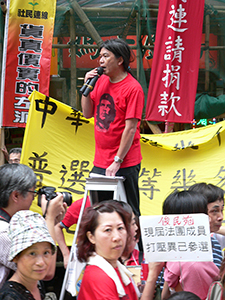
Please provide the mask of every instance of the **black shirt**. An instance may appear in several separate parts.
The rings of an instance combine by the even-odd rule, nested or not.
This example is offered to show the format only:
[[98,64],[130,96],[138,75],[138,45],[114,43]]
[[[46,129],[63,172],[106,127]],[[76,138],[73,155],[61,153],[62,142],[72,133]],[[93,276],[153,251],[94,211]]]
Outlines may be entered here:
[[[33,296],[22,284],[12,281],[6,281],[0,290],[0,300],[35,300]],[[45,295],[43,287],[39,281],[38,286],[42,300],[44,299]]]

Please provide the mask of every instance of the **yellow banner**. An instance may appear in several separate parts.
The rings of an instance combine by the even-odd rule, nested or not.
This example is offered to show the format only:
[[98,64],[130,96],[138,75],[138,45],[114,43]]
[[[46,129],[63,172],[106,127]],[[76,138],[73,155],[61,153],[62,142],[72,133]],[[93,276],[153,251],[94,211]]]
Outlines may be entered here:
[[7,11],[5,23],[4,44],[2,75],[1,98],[1,108],[2,126],[17,127],[25,127],[30,103],[27,98],[35,89],[45,94],[49,93],[50,70],[52,47],[52,41],[55,17],[56,5],[56,0],[32,0],[28,1],[20,0],[7,0]]
[[[95,143],[94,138],[94,119],[85,119],[80,111],[76,111],[71,107],[35,91],[29,98],[31,102],[24,138],[21,161],[33,169],[38,179],[37,188],[44,186],[54,186],[58,192],[72,192],[74,202],[83,197],[85,186],[85,178],[88,177],[93,165]],[[167,134],[153,135],[142,135],[141,144],[143,158],[139,175],[140,205],[142,215],[159,215],[162,211],[162,203],[167,195],[176,189],[188,189],[192,184],[203,181],[217,185],[223,189],[225,182],[225,161],[224,157],[225,149],[224,143],[225,139],[225,121],[202,128]],[[72,244],[73,234],[66,234],[67,245]],[[31,206],[31,210],[41,212],[35,200]]]

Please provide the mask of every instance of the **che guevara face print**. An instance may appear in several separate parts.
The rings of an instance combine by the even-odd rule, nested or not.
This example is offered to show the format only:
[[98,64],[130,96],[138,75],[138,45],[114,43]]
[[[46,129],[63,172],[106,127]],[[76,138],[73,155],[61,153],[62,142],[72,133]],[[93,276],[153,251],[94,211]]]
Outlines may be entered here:
[[110,95],[106,93],[101,96],[99,103],[97,107],[96,118],[96,128],[98,131],[102,131],[104,132],[108,131],[109,128],[111,123],[114,121],[116,114],[115,106],[114,101],[111,95]]

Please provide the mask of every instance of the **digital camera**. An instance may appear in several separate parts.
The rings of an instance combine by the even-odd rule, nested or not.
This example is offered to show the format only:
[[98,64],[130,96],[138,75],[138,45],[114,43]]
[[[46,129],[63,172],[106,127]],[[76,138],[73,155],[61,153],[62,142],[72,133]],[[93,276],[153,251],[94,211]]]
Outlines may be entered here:
[[[45,186],[39,189],[37,195],[38,193],[38,205],[41,206],[41,197],[43,193],[46,197],[46,200],[49,201],[56,197],[57,195],[55,191],[56,189],[53,187],[49,186]],[[67,203],[67,206],[70,206],[72,203],[72,194],[68,192],[63,192],[61,193],[63,196],[63,202]]]

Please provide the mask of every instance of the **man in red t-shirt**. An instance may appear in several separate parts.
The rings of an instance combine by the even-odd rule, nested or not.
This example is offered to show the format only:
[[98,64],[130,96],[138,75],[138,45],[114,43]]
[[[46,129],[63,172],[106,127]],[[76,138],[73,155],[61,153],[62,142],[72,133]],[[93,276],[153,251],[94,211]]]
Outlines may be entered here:
[[[129,64],[132,60],[132,53],[126,42],[121,39],[113,39],[105,41],[101,46],[99,62],[104,71],[102,76],[98,80],[93,91],[87,96],[82,96],[81,102],[84,117],[88,118],[95,117],[95,148],[94,167],[91,172],[108,176],[125,176],[124,184],[127,200],[136,215],[140,216],[139,203],[139,196],[138,179],[140,168],[141,159],[140,132],[140,122],[142,118],[142,113],[144,105],[144,94],[141,86],[135,78],[131,74]],[[85,77],[85,81],[98,75],[97,68],[86,73]],[[112,199],[111,192],[108,196],[104,195],[104,198],[99,200],[105,200]]]

